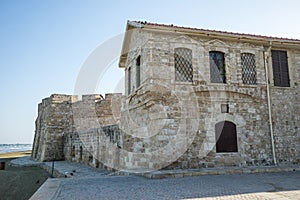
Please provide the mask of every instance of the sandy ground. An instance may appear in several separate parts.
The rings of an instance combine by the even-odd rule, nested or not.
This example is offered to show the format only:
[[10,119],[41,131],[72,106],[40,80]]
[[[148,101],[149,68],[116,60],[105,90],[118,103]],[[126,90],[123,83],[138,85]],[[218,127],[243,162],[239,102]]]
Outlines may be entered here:
[[28,200],[41,185],[46,181],[49,176],[49,174],[42,169],[38,167],[17,167],[9,165],[9,161],[15,158],[26,156],[30,155],[30,151],[24,152],[16,152],[10,153],[0,154],[0,162],[5,162],[5,170],[0,170],[0,200]]

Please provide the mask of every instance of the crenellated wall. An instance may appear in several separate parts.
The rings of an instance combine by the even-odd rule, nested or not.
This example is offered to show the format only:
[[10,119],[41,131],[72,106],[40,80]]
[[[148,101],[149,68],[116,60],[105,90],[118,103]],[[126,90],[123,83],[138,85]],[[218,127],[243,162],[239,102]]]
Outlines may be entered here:
[[43,161],[58,160],[63,160],[64,158],[63,150],[64,146],[63,137],[64,137],[64,133],[73,131],[72,127],[73,123],[72,111],[71,106],[71,96],[67,95],[54,94],[47,98],[43,99],[42,103],[39,104],[38,109],[38,116],[36,120],[36,127],[34,140],[32,153],[32,157],[37,160]]
[[[109,129],[116,130],[112,127],[118,126],[120,116],[121,94],[106,94],[105,99],[100,95],[83,95],[80,100],[78,96],[64,95],[58,94],[54,94],[43,100],[38,107],[38,116],[36,120],[36,129],[32,153],[32,157],[37,160],[44,161],[57,160],[61,160],[65,159],[75,161],[86,163],[94,163],[93,165],[98,165],[94,159],[97,154],[96,152],[100,133],[109,138],[115,131],[112,134]],[[113,136],[116,137],[112,142],[119,140],[119,136]],[[93,158],[89,155],[91,154]]]

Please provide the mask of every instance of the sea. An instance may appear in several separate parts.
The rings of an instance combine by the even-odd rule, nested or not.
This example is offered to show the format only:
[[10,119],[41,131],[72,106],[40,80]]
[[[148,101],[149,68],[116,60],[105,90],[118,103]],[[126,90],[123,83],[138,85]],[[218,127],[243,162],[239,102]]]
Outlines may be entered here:
[[0,144],[0,153],[4,153],[13,152],[25,151],[32,150],[32,144]]

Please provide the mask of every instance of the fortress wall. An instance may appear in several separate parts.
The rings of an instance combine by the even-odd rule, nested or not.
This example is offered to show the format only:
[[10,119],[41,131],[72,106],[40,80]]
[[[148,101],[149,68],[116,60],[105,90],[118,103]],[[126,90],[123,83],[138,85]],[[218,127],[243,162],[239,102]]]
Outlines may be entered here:
[[72,131],[72,119],[71,100],[71,96],[67,95],[53,94],[48,98],[44,99],[39,105],[38,110],[38,116],[36,120],[36,126],[32,157],[37,160],[43,161],[58,160],[64,160],[63,149],[64,144],[63,141],[63,133]]

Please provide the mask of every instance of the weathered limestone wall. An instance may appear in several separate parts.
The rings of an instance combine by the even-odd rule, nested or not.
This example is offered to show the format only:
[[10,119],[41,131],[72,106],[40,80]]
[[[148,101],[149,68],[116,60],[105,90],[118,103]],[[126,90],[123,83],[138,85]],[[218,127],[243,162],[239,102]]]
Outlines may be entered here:
[[36,126],[35,137],[33,146],[32,157],[37,160],[43,161],[58,160],[66,159],[67,160],[85,163],[94,166],[100,166],[99,160],[103,160],[99,156],[103,155],[104,149],[99,155],[99,144],[105,142],[115,143],[120,140],[120,135],[116,127],[120,120],[121,94],[106,94],[105,99],[100,95],[83,95],[81,99],[77,96],[54,94],[42,101],[38,108],[38,116],[36,120]]
[[118,127],[119,119],[120,121],[121,94],[106,94],[105,99],[98,95],[83,95],[81,100],[77,100],[72,104],[74,124],[74,130],[76,130],[65,135],[65,142],[64,153],[67,160],[84,163],[88,164],[95,167],[104,167],[104,163],[118,162],[119,156],[113,151],[109,151],[107,146],[111,145],[116,146],[121,144],[120,133]]
[[36,120],[36,125],[35,136],[33,146],[32,157],[37,160],[43,161],[58,160],[64,160],[63,147],[64,147],[63,138],[64,133],[71,132],[72,130],[72,117],[71,100],[71,96],[65,95],[53,94],[48,98],[44,99],[38,106],[38,116]]
[[[120,130],[117,125],[110,125],[101,128],[90,130],[85,132],[77,133],[78,132],[65,134],[64,141],[65,146],[64,147],[64,152],[66,160],[87,164],[94,167],[101,168],[106,168],[111,169],[118,163],[120,158],[116,151],[110,151],[109,146],[111,145],[115,147],[114,149],[118,149],[121,144],[121,137]],[[88,138],[91,141],[86,142]]]
[[[131,72],[130,85],[127,78],[126,88],[129,84],[132,92],[128,96],[121,115],[121,128],[125,130],[124,141],[124,148],[129,151],[137,153],[148,153],[153,156],[152,152],[168,147],[169,141],[184,133],[189,137],[193,137],[193,141],[181,157],[166,168],[185,168],[230,166],[269,165],[274,164],[272,149],[267,98],[267,84],[265,70],[264,55],[268,48],[258,44],[253,44],[209,37],[200,37],[175,34],[154,32],[137,29],[138,34],[131,38],[131,47],[133,51],[129,52],[126,64],[128,74],[129,66]],[[277,88],[271,85],[271,101],[276,155],[278,163],[299,163],[299,118],[299,74],[300,62],[299,53],[289,49],[283,49],[289,51],[291,84],[291,88]],[[226,120],[233,122],[237,127],[238,152],[230,153],[216,153],[215,123]],[[194,70],[192,83],[175,81],[174,57],[174,50],[178,47],[192,49],[192,62]],[[220,51],[225,53],[226,79],[226,84],[210,83],[209,51]],[[245,85],[242,80],[241,53],[253,53],[255,57],[257,85]],[[142,168],[159,168],[156,162],[147,162],[141,157],[137,157],[126,164],[129,169],[134,162]],[[141,75],[142,85],[138,88],[134,87],[135,83],[136,66],[134,62],[139,55],[141,56]],[[229,113],[221,113],[221,104],[229,104]],[[162,157],[160,166],[168,166],[168,159]],[[270,59],[268,68],[271,81],[272,67]],[[179,145],[183,142],[178,140],[171,145]],[[181,123],[182,119],[186,119],[185,123]]]
[[[284,163],[293,164],[300,163],[300,131],[299,127],[300,123],[300,89],[299,85],[300,81],[300,52],[298,51],[288,50],[290,85],[290,87],[278,87],[272,86],[270,90],[271,101],[272,107],[272,117],[274,133],[275,145],[276,156],[279,163]],[[273,80],[271,76],[271,85],[273,84]],[[268,61],[271,63],[271,60]]]

